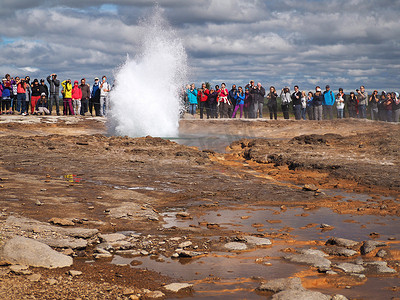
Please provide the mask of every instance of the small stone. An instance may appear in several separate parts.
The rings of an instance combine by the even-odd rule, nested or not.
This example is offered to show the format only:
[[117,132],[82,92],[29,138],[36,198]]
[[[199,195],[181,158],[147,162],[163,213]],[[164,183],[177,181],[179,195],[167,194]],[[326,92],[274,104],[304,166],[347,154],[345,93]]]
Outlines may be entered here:
[[261,238],[253,236],[244,236],[244,239],[246,243],[251,244],[258,246],[270,245],[272,244],[270,240],[266,238]]
[[350,248],[355,246],[359,243],[357,242],[352,240],[341,238],[330,238],[326,243],[326,245],[336,245],[342,247]]
[[53,278],[49,278],[47,281],[49,285],[54,285],[58,283],[58,281],[57,280]]
[[186,218],[186,219],[191,218],[190,214],[186,212],[178,212],[176,215],[177,217]]
[[365,268],[362,266],[357,264],[349,263],[341,263],[335,266],[340,269],[346,273],[361,273],[365,271]]
[[181,250],[176,252],[179,254],[179,257],[188,257],[190,258],[202,255],[204,254],[200,252],[191,251]]
[[302,189],[306,191],[312,191],[317,192],[320,190],[313,184],[305,184]]
[[68,274],[74,277],[77,276],[83,275],[82,274],[82,272],[81,271],[73,270],[69,270]]
[[139,296],[135,295],[130,295],[129,298],[131,300],[139,300],[140,299]]
[[36,282],[40,280],[41,276],[40,274],[33,274],[29,276],[26,278],[32,282]]
[[286,278],[274,279],[260,285],[257,289],[259,291],[264,291],[276,293],[285,290],[291,289],[300,290],[304,290],[303,285],[302,287],[301,279],[297,277],[293,278]]
[[348,300],[348,298],[343,295],[337,294],[333,296],[332,299],[333,300]]
[[174,253],[174,255],[173,253],[171,257],[174,258],[179,258],[180,255],[178,253]]
[[177,246],[180,248],[183,248],[191,246],[193,243],[190,241],[186,241],[181,243]]
[[33,271],[29,270],[29,266],[25,265],[12,265],[9,267],[12,272],[18,275],[29,275],[33,273],[31,272]]
[[36,200],[35,203],[35,205],[40,206],[44,205],[43,204],[40,200]]
[[68,248],[66,249],[62,252],[64,255],[72,256],[74,253],[74,251],[72,249]]
[[145,250],[141,250],[140,253],[141,255],[145,256],[149,255],[149,252]]
[[168,291],[172,292],[177,293],[182,290],[184,289],[188,289],[193,287],[193,284],[183,283],[170,283],[172,284],[165,285],[164,288]]
[[381,249],[377,252],[376,257],[383,258],[386,256],[387,256],[387,252],[383,249]]
[[150,292],[145,294],[146,297],[149,298],[155,299],[160,298],[162,298],[166,295],[160,291],[150,291]]
[[387,246],[387,244],[383,242],[368,240],[369,241],[364,241],[364,242],[360,249],[362,255],[368,254],[369,253],[376,249],[376,247],[380,247]]
[[67,226],[74,226],[75,224],[72,220],[68,220],[68,219],[53,217],[55,218],[51,218],[48,222],[54,224],[54,225]]
[[233,242],[232,242],[225,244],[224,247],[229,250],[236,251],[245,250],[247,249],[247,245],[243,243]]
[[92,210],[96,207],[93,206],[90,206],[89,205],[88,210]]
[[136,293],[136,290],[129,288],[127,288],[123,290],[122,294],[126,296],[129,296]]

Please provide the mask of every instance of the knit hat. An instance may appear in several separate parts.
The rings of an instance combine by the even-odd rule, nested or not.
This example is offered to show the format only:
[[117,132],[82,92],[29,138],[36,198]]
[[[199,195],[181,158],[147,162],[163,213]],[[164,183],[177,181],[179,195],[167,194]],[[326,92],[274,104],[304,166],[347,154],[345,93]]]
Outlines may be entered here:
[[42,91],[41,96],[45,96],[47,95],[43,92]]

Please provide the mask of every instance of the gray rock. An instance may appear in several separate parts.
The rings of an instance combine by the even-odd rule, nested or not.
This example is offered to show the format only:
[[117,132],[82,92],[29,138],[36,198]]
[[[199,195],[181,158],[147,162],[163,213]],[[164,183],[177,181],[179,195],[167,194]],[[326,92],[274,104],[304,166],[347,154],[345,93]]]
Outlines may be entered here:
[[57,280],[53,278],[49,278],[47,281],[49,285],[54,285],[58,283],[58,281]]
[[35,274],[37,273],[33,274],[27,277],[27,279],[31,281],[32,282],[38,282],[41,278],[41,274]]
[[149,252],[145,250],[141,250],[140,253],[141,255],[145,256],[149,255]]
[[177,293],[182,290],[185,289],[189,289],[193,287],[193,284],[183,283],[170,283],[172,284],[165,285],[164,288],[168,291],[172,292]]
[[328,272],[327,270],[325,274],[330,275],[337,275],[338,273],[334,271],[330,270],[328,270]]
[[332,298],[319,292],[310,291],[306,290],[285,290],[273,295],[272,299],[275,300],[294,300],[292,299],[301,300],[329,300]]
[[146,298],[156,299],[158,298],[162,298],[166,295],[160,291],[151,291],[145,294]]
[[369,241],[364,241],[364,242],[360,249],[362,255],[368,254],[369,253],[376,249],[376,247],[380,247],[387,246],[387,244],[383,242],[378,241],[368,240]]
[[334,246],[330,246],[332,247],[328,247],[324,248],[324,251],[330,255],[341,256],[350,257],[355,255],[359,252],[353,250],[342,247]]
[[41,222],[35,220],[22,217],[9,216],[6,221],[6,225],[19,227],[22,231],[32,231],[40,234],[42,233],[55,232],[61,235],[68,236],[76,238],[82,238],[86,239],[94,237],[98,233],[98,229],[74,228],[65,228],[56,226]]
[[29,275],[33,273],[31,272],[33,271],[29,270],[29,266],[25,265],[11,265],[9,268],[12,272],[18,275]]
[[389,267],[388,268],[387,262],[383,261],[376,261],[374,262],[368,262],[364,264],[368,269],[373,271],[377,273],[397,273],[397,271],[396,270]]
[[81,238],[77,238],[77,239],[69,237],[63,238],[54,238],[48,237],[50,238],[42,238],[36,239],[39,241],[51,247],[60,248],[82,249],[87,248],[88,244],[87,240]]
[[361,265],[350,263],[341,263],[337,265],[336,266],[336,267],[342,270],[346,273],[361,273],[365,271],[365,268]]
[[342,238],[338,238],[334,237],[335,238],[331,238],[325,243],[328,245],[336,245],[340,247],[351,248],[357,245],[358,243],[358,242],[351,240]]
[[111,244],[120,241],[128,239],[126,238],[128,237],[123,234],[117,233],[114,233],[110,234],[100,234],[99,237],[101,241],[106,243]]
[[315,255],[323,257],[325,257],[329,255],[324,252],[320,250],[312,249],[304,249],[299,252],[302,254],[311,255]]
[[236,251],[245,250],[247,249],[247,245],[243,243],[233,242],[232,242],[225,244],[224,247],[229,250]]
[[193,243],[190,241],[186,241],[181,243],[177,246],[180,248],[183,248],[191,246]]
[[119,250],[115,252],[117,255],[128,256],[134,257],[137,256],[141,256],[140,251],[134,250]]
[[323,257],[318,255],[304,254],[290,254],[283,257],[291,262],[307,264],[317,268],[330,268],[331,264],[331,261]]
[[257,290],[262,291],[266,291],[276,293],[285,290],[291,289],[300,290],[304,290],[300,278],[294,277],[296,278],[284,278],[271,280],[267,282],[260,285],[257,289]]
[[52,249],[47,245],[38,241],[19,236],[17,236],[7,241],[0,253],[0,257],[12,263],[23,264],[36,267],[53,268],[60,268],[72,265],[73,259],[69,256],[60,253]]
[[94,256],[95,259],[106,259],[111,258],[114,256],[110,253],[95,253]]
[[381,249],[377,252],[376,257],[383,258],[386,256],[387,256],[387,252],[383,249]]
[[244,236],[244,239],[246,243],[255,245],[257,246],[270,245],[272,244],[270,240],[266,238],[261,238],[253,236]]
[[82,274],[82,272],[81,271],[73,270],[69,270],[68,274],[74,277],[77,276],[83,275]]
[[333,296],[332,299],[333,300],[348,300],[348,298],[343,295],[339,294],[337,294]]
[[181,250],[177,251],[177,252],[180,258],[181,257],[186,257],[190,258],[203,255],[203,253],[199,252],[192,251]]
[[[136,219],[149,220],[153,219],[155,220],[159,220],[158,214],[151,208],[145,207],[137,203],[131,202],[124,202],[118,207],[113,208],[109,209],[109,216],[113,218],[120,219]],[[138,193],[138,197],[144,198],[148,198],[151,203],[152,199],[144,195]]]

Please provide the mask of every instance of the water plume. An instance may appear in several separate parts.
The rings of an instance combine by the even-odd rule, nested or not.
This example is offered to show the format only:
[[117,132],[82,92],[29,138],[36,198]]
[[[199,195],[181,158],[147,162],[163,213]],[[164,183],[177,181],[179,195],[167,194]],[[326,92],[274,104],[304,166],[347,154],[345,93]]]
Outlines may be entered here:
[[134,137],[146,136],[171,137],[178,135],[180,113],[182,109],[182,103],[180,94],[186,80],[187,62],[187,55],[182,41],[164,18],[162,10],[156,6],[151,17],[141,22],[142,42],[142,51],[133,59],[127,58],[124,64],[115,73],[115,85],[110,93],[110,111],[108,115],[108,126],[110,134]]

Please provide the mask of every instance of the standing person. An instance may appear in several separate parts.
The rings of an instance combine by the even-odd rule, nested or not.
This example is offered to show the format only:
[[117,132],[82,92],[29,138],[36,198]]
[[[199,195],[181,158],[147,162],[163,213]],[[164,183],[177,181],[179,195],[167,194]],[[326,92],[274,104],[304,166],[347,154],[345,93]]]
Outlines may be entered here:
[[337,116],[338,119],[343,119],[344,117],[345,98],[345,93],[344,95],[343,90],[344,89],[340,88],[336,98]]
[[72,104],[72,88],[71,79],[66,79],[68,80],[65,80],[61,83],[63,92],[63,99],[64,109],[63,113],[64,115],[71,114],[69,115],[74,115],[74,112]]
[[44,79],[40,79],[40,84],[39,86],[41,94],[44,93],[45,93],[46,97],[46,99],[47,99],[49,95],[49,91],[47,85],[45,83]]
[[305,91],[302,91],[301,100],[301,116],[303,120],[306,120],[307,104],[307,96]]
[[237,89],[235,84],[233,84],[231,89],[228,94],[228,99],[232,105],[228,106],[228,116],[232,116],[233,119],[233,117],[232,110],[236,108],[236,103]]
[[381,121],[385,121],[386,119],[386,111],[385,107],[386,97],[386,92],[384,91],[383,90],[380,96],[379,101],[377,107],[378,105],[378,110],[379,120]]
[[400,114],[400,103],[399,94],[400,93],[396,92],[393,98],[392,106],[393,122],[399,122]]
[[81,79],[81,84],[79,85],[79,89],[80,87],[82,93],[81,104],[81,109],[80,113],[81,115],[85,115],[88,111],[88,107],[90,95],[90,87],[87,83],[86,85],[86,79],[84,78]]
[[[343,90],[343,88],[339,88],[339,92],[336,96],[336,98],[337,109],[339,109],[339,107],[343,106],[342,113],[340,115],[342,116],[339,118],[344,118],[345,116],[345,108],[347,101],[346,95],[345,94]],[[341,98],[342,100],[343,98],[343,103],[340,99],[339,103],[337,100]],[[338,112],[338,119],[339,117],[339,110]],[[342,103],[342,105],[339,104]]]
[[59,92],[60,82],[57,78],[57,74],[53,73],[47,77],[47,80],[50,86],[50,95],[49,99],[48,104],[50,115],[51,115],[54,104],[56,105],[56,112],[58,116],[60,115],[59,102]]
[[307,100],[307,106],[306,111],[307,109],[307,115],[309,120],[314,120],[314,116],[313,101],[313,93],[310,91],[309,90],[307,97],[306,102]]
[[316,93],[315,93],[313,98],[314,114],[314,119],[320,121],[322,120],[323,109],[322,107],[324,100],[324,95],[322,95],[322,92],[320,87],[318,85],[316,88]]
[[225,83],[222,83],[220,89],[216,92],[218,92],[218,104],[219,108],[220,118],[229,118],[228,113],[228,106],[231,105],[231,104],[228,98],[228,91],[226,88],[226,87]]
[[41,94],[40,90],[39,83],[38,79],[34,79],[34,80],[31,87],[32,88],[31,101],[31,114],[33,114],[34,113],[37,101],[40,99]]
[[200,119],[204,119],[203,118],[204,109],[206,109],[207,115],[207,120],[209,117],[208,101],[207,103],[209,93],[210,93],[208,89],[206,88],[206,84],[204,83],[202,83],[202,85],[201,89],[198,90],[198,94],[200,107]]
[[366,118],[366,111],[368,98],[368,94],[366,93],[365,88],[364,86],[360,86],[360,90],[357,89],[356,92],[357,92],[358,106],[359,118],[367,119]]
[[284,119],[289,119],[289,104],[290,104],[292,100],[289,87],[287,87],[287,86],[283,88],[280,95],[281,101],[281,106],[284,117]]
[[193,115],[191,116],[195,116],[196,115],[197,97],[198,92],[196,88],[194,83],[192,83],[186,93],[187,93],[188,97],[189,105],[189,113]]
[[254,118],[260,117],[258,118],[263,118],[262,112],[263,110],[264,98],[265,94],[265,90],[262,86],[260,82],[259,83],[258,81],[257,86],[253,91],[253,95],[254,107]]
[[274,86],[270,86],[270,91],[267,96],[268,101],[267,104],[270,116],[270,120],[274,119],[277,120],[277,100],[278,94],[277,96],[276,90]]
[[350,92],[350,95],[348,99],[348,107],[349,117],[352,118],[356,118],[357,116],[357,99],[354,92]]
[[249,89],[247,86],[245,89],[244,110],[244,118],[250,118],[250,109],[252,100],[251,97],[252,97],[249,91]]
[[18,80],[17,85],[17,101],[16,110],[19,114],[24,115],[25,115],[26,97],[26,85],[25,80],[26,79],[22,78]]
[[235,104],[236,102],[235,108],[233,113],[232,118],[235,118],[237,110],[240,108],[240,118],[244,117],[243,116],[244,101],[245,97],[245,92],[244,94],[243,89],[240,85],[237,92],[236,91],[235,100]]
[[[94,83],[92,87],[91,94],[89,102],[89,110],[92,117],[95,116],[100,116],[100,89],[99,78],[97,77],[94,78]],[[94,110],[94,115],[93,112],[93,108]]]
[[29,115],[29,105],[31,102],[31,96],[32,90],[30,82],[30,77],[28,76],[25,77],[26,89],[25,106],[25,115]]
[[375,90],[374,91],[369,99],[369,103],[371,110],[371,120],[378,120],[379,118],[378,104],[379,100],[378,92],[379,91]]
[[12,94],[11,99],[10,108],[8,112],[9,114],[13,114],[15,112],[16,108],[17,99],[18,91],[18,83],[17,83],[20,79],[17,75],[13,81],[12,79],[12,83],[11,94]]
[[248,108],[248,118],[255,118],[254,112],[255,108],[254,107],[255,105],[254,92],[256,88],[256,87],[254,84],[254,80],[250,80],[250,82],[244,87],[247,88],[248,88],[250,96],[248,99],[249,100],[248,103],[249,107]]
[[78,80],[74,81],[74,86],[73,86],[71,94],[73,105],[74,114],[76,115],[80,115],[81,107],[82,92],[78,84]]
[[218,94],[216,90],[215,89],[211,89],[208,97],[208,101],[207,101],[209,106],[210,116],[212,118],[216,118],[217,116],[217,105],[218,99],[217,101],[218,95]]
[[333,93],[330,89],[330,85],[326,85],[326,89],[323,94],[324,98],[323,105],[323,118],[332,120],[333,118],[333,106],[335,103],[336,102],[335,97]]
[[109,104],[108,95],[110,90],[110,86],[108,82],[107,83],[107,78],[105,75],[102,77],[102,81],[100,85],[100,112],[101,116],[106,116],[109,108]]
[[9,85],[6,78],[3,78],[2,81],[2,96],[1,105],[0,109],[2,114],[3,114],[7,113],[10,108],[11,98],[11,81]]
[[389,91],[387,94],[387,95],[385,103],[384,103],[386,111],[386,122],[392,122],[392,104],[393,102],[392,95]]
[[291,96],[292,101],[294,110],[295,118],[296,120],[300,120],[301,118],[301,111],[302,107],[301,102],[301,93],[299,90],[299,89],[298,85],[295,85],[293,94]]

